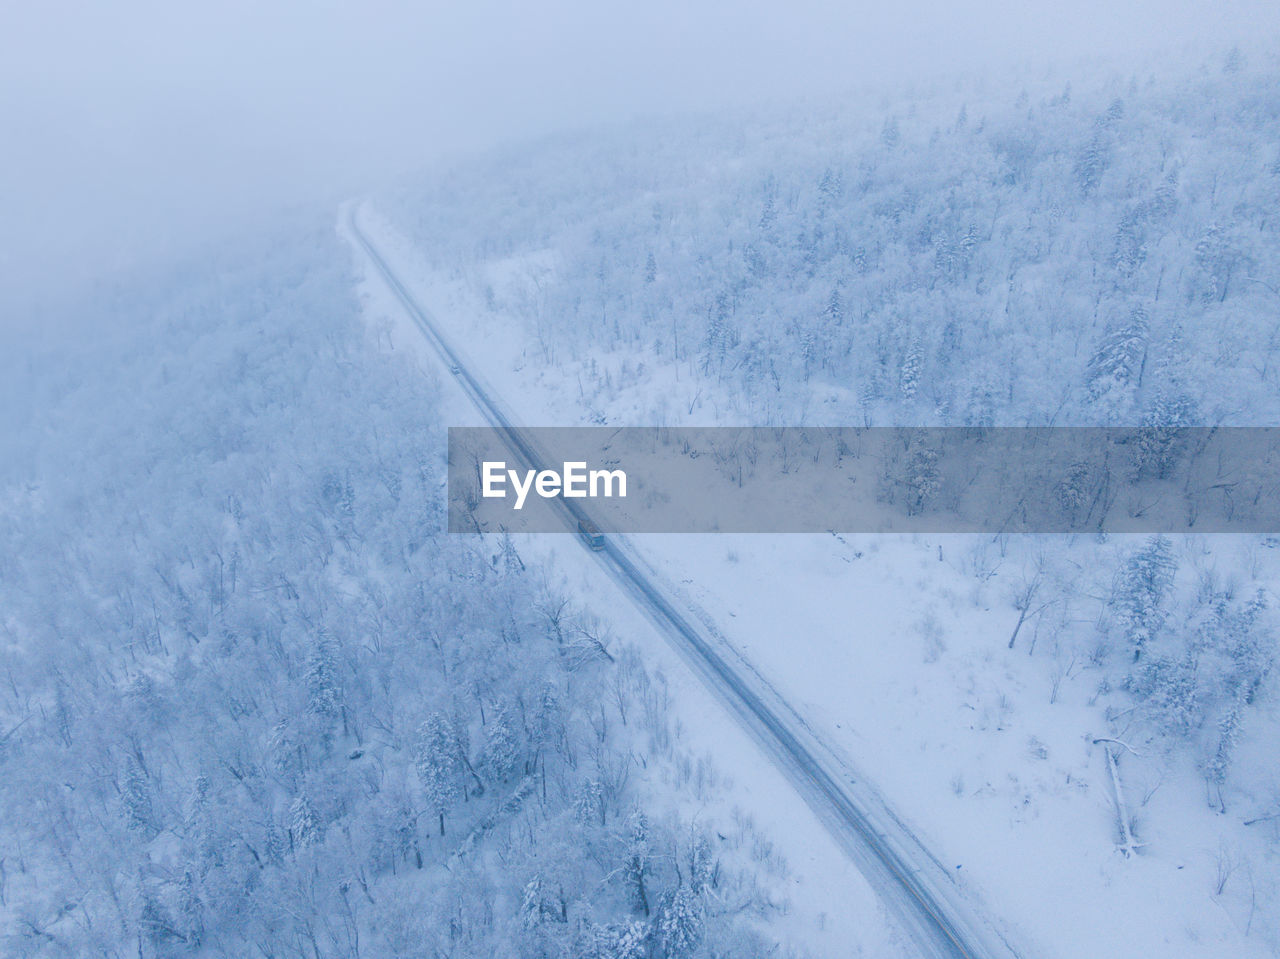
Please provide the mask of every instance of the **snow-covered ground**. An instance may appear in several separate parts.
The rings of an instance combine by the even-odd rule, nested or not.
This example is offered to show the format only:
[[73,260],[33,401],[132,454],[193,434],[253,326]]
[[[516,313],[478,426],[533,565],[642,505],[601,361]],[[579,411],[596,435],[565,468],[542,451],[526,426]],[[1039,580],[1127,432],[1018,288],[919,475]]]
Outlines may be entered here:
[[[877,781],[883,792],[945,862],[963,873],[986,902],[1050,951],[1066,956],[1229,956],[1273,954],[1258,936],[1247,937],[1256,887],[1270,882],[1260,860],[1214,896],[1220,849],[1238,860],[1252,837],[1208,808],[1195,770],[1124,758],[1129,801],[1143,820],[1143,855],[1123,859],[1114,845],[1115,813],[1103,747],[1091,741],[1109,734],[1095,700],[1099,673],[1077,662],[1053,696],[1053,671],[1006,643],[1017,617],[1002,593],[1008,575],[998,571],[981,587],[966,567],[985,544],[968,537],[903,538],[756,537],[689,537],[646,544],[670,576],[718,621],[780,692]],[[1042,637],[1037,656],[1053,657]],[[1254,916],[1253,932],[1265,931]]]
[[[1006,648],[1018,616],[1011,599],[1035,552],[1053,554],[1062,570],[1078,562],[1076,591],[1106,590],[1096,561],[1130,545],[1119,537],[1104,545],[1017,539],[1001,544],[980,537],[726,536],[632,536],[632,541],[675,593],[710,617],[733,645],[852,767],[866,774],[930,849],[1037,954],[1065,956],[1268,956],[1276,950],[1276,865],[1260,826],[1216,814],[1205,801],[1203,781],[1191,763],[1143,753],[1120,756],[1126,795],[1146,844],[1140,856],[1125,858],[1115,850],[1116,814],[1104,747],[1092,740],[1113,735],[1099,701],[1100,669],[1090,661],[1085,641],[1093,625],[1072,620],[1081,611],[1058,608],[1024,626],[1015,649]],[[611,354],[588,361],[610,369],[615,390],[587,395],[574,369],[546,366],[545,351],[514,317],[491,305],[515,303],[556,260],[551,253],[488,265],[479,275],[436,276],[387,222],[366,207],[360,219],[451,337],[458,350],[527,425],[722,423],[726,402],[669,370],[637,370],[640,358]],[[549,535],[524,541],[520,548],[552,559],[571,585],[609,615],[619,634],[635,638],[671,680],[690,752],[709,752],[734,784],[710,815],[724,817],[733,803],[750,812],[763,833],[775,839],[791,867],[792,924],[819,955],[886,955],[892,938],[869,891],[792,791],[575,543]],[[1242,740],[1239,767],[1250,769],[1257,802],[1280,783],[1274,760],[1275,706]],[[369,285],[369,316],[386,327],[387,345],[414,350],[418,335],[391,300]],[[1246,538],[1223,538],[1212,546],[1225,559],[1251,549],[1252,562],[1233,564],[1260,582],[1277,581],[1279,557]],[[481,424],[459,393],[452,425]]]

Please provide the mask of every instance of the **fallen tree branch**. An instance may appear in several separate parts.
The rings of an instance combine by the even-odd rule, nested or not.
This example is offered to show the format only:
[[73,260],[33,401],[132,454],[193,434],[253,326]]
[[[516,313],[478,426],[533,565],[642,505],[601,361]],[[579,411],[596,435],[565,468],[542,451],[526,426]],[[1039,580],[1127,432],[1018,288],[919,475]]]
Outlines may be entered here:
[[1120,836],[1119,850],[1127,858],[1136,853],[1142,844],[1137,842],[1133,834],[1126,802],[1124,795],[1115,755],[1110,746],[1114,743],[1132,751],[1127,745],[1117,740],[1107,739],[1095,739],[1094,743],[1103,743],[1113,786]]

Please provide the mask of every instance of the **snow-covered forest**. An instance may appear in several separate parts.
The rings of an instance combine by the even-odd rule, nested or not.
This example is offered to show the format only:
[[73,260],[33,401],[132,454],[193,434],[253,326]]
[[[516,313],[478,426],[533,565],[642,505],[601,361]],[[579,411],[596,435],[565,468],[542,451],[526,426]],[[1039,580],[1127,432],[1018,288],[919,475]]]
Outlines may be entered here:
[[870,94],[798,110],[662,124],[587,140],[563,139],[466,167],[389,206],[430,259],[464,265],[514,256],[527,282],[487,292],[493,305],[523,316],[542,362],[595,365],[583,373],[585,398],[597,404],[660,369],[672,369],[704,390],[689,419],[751,423],[1090,425],[1160,423],[1266,424],[1277,418],[1279,327],[1280,84],[1272,63],[1252,65],[1234,51],[1191,70],[1054,77],[1022,76],[901,95]]
[[0,951],[6,956],[499,956],[666,957],[774,955],[766,920],[780,908],[752,826],[688,820],[668,795],[704,798],[717,790],[715,768],[680,747],[667,685],[606,622],[558,589],[555,570],[522,558],[516,546],[443,535],[443,428],[438,387],[396,355],[379,352],[361,318],[347,252],[326,221],[208,251],[172,274],[136,277],[81,303],[76,350],[61,337],[6,360],[7,383],[23,401],[24,429],[5,432],[0,565]]
[[[343,959],[734,959],[913,954],[910,931],[740,702],[726,703],[610,571],[608,555],[627,556],[781,715],[788,732],[815,742],[847,795],[872,796],[920,849],[912,875],[943,874],[955,901],[1025,956],[1268,956],[1280,949],[1280,539],[1273,535],[1049,536],[611,536],[601,563],[574,536],[446,535],[446,428],[476,416],[462,382],[489,384],[523,425],[1249,426],[1280,423],[1280,59],[1232,48],[1195,62],[1095,63],[867,87],[843,96],[583,128],[432,168],[338,212],[319,206],[86,287],[30,297],[44,310],[0,357],[0,956],[24,957]],[[434,352],[354,239],[357,221],[457,347],[458,364]],[[1056,492],[1065,511],[1081,508],[1086,482],[1067,476]]]
[[[1265,425],[1280,416],[1280,75],[1274,58],[1253,62],[1234,49],[1188,65],[1046,71],[768,110],[555,139],[460,168],[382,198],[377,209],[412,246],[424,279],[453,299],[464,336],[499,327],[491,373],[545,389],[542,409],[562,423],[812,425]],[[1265,537],[1096,537],[960,539],[946,547],[973,608],[1000,613],[973,655],[981,682],[1044,688],[1049,704],[1000,691],[997,730],[1017,711],[1086,743],[1091,774],[1063,770],[1078,809],[1105,796],[1110,830],[1076,837],[1183,871],[1176,837],[1198,837],[1198,897],[1229,918],[1241,942],[1280,945],[1280,711],[1277,700],[1276,539]],[[950,624],[934,610],[951,585],[902,586],[903,594],[875,602],[915,610],[927,665],[944,657]],[[671,546],[671,575],[713,577],[704,553]],[[1034,735],[1029,750],[1004,770],[1014,781],[1050,754]],[[845,563],[881,548],[864,537],[839,553]],[[796,587],[806,625],[824,595]],[[957,828],[936,806],[918,816],[938,830]],[[789,590],[790,575],[761,566],[758,579]],[[1015,788],[1018,818],[1038,799]],[[747,577],[735,545],[725,568]],[[955,797],[967,794],[963,767],[952,779]],[[838,639],[805,639],[813,655]]]

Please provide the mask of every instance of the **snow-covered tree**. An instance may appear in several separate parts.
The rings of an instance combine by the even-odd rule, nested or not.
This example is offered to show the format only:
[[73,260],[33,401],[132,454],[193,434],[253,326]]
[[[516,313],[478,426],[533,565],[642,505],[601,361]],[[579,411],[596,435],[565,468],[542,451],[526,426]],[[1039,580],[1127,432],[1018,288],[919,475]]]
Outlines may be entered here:
[[692,955],[702,940],[705,927],[705,905],[702,899],[687,886],[682,885],[664,899],[655,920],[655,940],[661,955],[670,959],[685,959]]
[[1138,663],[1125,681],[1125,686],[1143,706],[1144,711],[1159,731],[1178,739],[1190,739],[1203,721],[1204,706],[1198,681],[1196,658],[1188,652],[1178,656],[1151,656]]
[[326,734],[330,732],[329,727],[344,715],[343,698],[335,657],[334,644],[326,637],[322,637],[314,645],[308,657],[305,679],[308,711],[322,723]]
[[904,400],[909,401],[914,399],[919,388],[923,359],[923,351],[917,342],[909,348],[903,358],[899,375],[899,390]]
[[1225,301],[1230,290],[1231,281],[1238,269],[1248,258],[1244,245],[1235,232],[1214,223],[1199,239],[1195,248],[1196,263],[1203,272],[1206,282],[1202,293],[1208,300]]
[[625,833],[624,841],[625,845],[623,872],[626,884],[631,894],[634,907],[648,917],[651,911],[649,893],[646,885],[651,867],[652,848],[649,821],[643,810],[635,809],[629,815],[624,825]]
[[1157,394],[1144,418],[1144,426],[1136,434],[1136,472],[1139,477],[1152,476],[1161,479],[1167,479],[1187,447],[1186,427],[1192,426],[1201,418],[1194,400],[1186,394],[1168,394],[1162,390]]
[[1114,588],[1111,603],[1116,623],[1126,641],[1132,649],[1134,663],[1139,660],[1147,646],[1163,627],[1167,613],[1164,603],[1170,589],[1177,566],[1169,540],[1164,537],[1156,537],[1134,552],[1123,563]]
[[1214,789],[1219,810],[1225,813],[1226,807],[1223,789],[1239,737],[1242,717],[1243,703],[1237,702],[1231,705],[1224,714],[1218,724],[1216,742],[1213,747],[1213,752],[1204,768],[1206,778]]
[[1090,394],[1096,399],[1111,390],[1135,388],[1141,384],[1148,348],[1149,323],[1145,309],[1133,308],[1124,322],[1115,325],[1098,344],[1089,363],[1086,375]]
[[120,795],[125,820],[129,828],[149,836],[155,832],[154,812],[151,798],[151,790],[146,772],[141,763],[133,754],[126,756]]
[[599,780],[591,779],[583,782],[580,786],[574,800],[573,809],[575,817],[580,824],[604,826],[606,821],[605,790],[604,786]]
[[480,763],[489,776],[502,782],[507,782],[511,776],[519,770],[522,756],[522,745],[517,733],[518,725],[509,706],[504,704],[497,707],[485,729],[485,739],[480,756]]
[[324,826],[306,793],[300,793],[292,802],[289,809],[289,827],[291,839],[295,848],[305,849],[323,842],[325,831]]
[[647,926],[643,923],[635,920],[625,920],[620,922],[595,927],[593,934],[593,954],[590,959],[647,959],[649,945],[649,934]]
[[458,738],[453,722],[444,714],[436,711],[420,726],[415,756],[415,765],[431,810],[438,817],[439,835],[445,835],[445,817],[461,794],[462,764],[458,746]]

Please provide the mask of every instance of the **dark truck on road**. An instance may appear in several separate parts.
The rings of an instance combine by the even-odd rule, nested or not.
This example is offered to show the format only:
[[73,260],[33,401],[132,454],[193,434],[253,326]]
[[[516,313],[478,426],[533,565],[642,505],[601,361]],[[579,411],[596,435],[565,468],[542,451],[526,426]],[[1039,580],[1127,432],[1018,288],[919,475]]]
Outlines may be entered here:
[[578,519],[578,526],[579,533],[590,548],[597,551],[604,549],[605,543],[604,536],[592,522],[586,519]]

